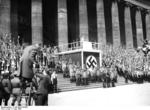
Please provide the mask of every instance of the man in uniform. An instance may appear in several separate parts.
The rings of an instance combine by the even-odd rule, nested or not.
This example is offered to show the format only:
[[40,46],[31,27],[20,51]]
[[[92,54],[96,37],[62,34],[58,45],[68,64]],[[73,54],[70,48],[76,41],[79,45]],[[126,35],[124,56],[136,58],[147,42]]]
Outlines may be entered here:
[[74,66],[73,64],[70,64],[69,67],[70,80],[71,83],[75,81]]
[[111,65],[109,73],[110,73],[110,81],[112,85],[112,87],[115,87],[115,83],[117,80],[117,75],[115,65]]
[[82,79],[83,83],[82,81],[83,85],[88,85],[88,70],[85,68],[84,67],[82,74]]
[[55,70],[54,70],[51,76],[51,81],[53,85],[53,92],[56,93],[57,91],[57,75]]
[[92,67],[91,68],[90,74],[91,78],[91,81],[94,82],[95,82],[96,76],[96,68]]
[[82,85],[81,84],[81,68],[79,67],[77,67],[76,72],[75,76],[76,74],[76,86]]
[[13,97],[11,105],[14,106],[16,101],[17,101],[19,106],[21,105],[21,95],[20,97],[21,90],[21,86],[19,77],[16,75],[18,75],[18,71],[15,71],[12,75],[13,78],[11,79],[12,89],[12,99]]
[[39,72],[37,73],[36,74],[37,78],[38,76],[39,82],[38,80],[39,86],[40,87],[38,87],[36,95],[37,97],[35,101],[35,105],[40,105],[38,106],[47,105],[48,99],[49,85],[51,84],[51,80],[49,75],[47,73],[45,74]]
[[98,69],[97,67],[96,76],[96,81],[101,82],[101,70],[100,72],[101,67],[99,67]]
[[66,78],[66,70],[67,66],[66,61],[62,61],[62,65],[63,77]]
[[1,85],[2,83],[3,90],[1,96],[2,94],[2,99],[6,100],[5,101],[4,103],[6,107],[8,104],[8,100],[9,100],[12,88],[11,87],[11,83],[9,79],[9,74],[8,73],[4,73],[3,76],[2,80],[1,81]]

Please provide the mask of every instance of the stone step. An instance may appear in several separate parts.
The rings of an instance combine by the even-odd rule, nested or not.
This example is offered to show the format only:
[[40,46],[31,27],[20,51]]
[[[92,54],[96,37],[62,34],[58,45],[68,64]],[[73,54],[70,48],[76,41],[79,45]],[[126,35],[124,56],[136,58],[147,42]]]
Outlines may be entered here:
[[[72,90],[74,90],[78,89],[76,90],[82,89],[93,88],[98,87],[102,87],[102,83],[99,83],[95,84],[90,84],[86,86],[81,85],[83,86],[70,85],[66,86],[62,86],[61,85],[60,90],[63,91],[70,90],[68,91]],[[122,83],[116,83],[115,85],[117,86],[126,85],[128,84]],[[130,84],[132,83],[127,83]]]
[[[67,87],[68,88],[77,87],[76,84],[64,84],[66,85],[61,84],[63,85],[58,85],[58,87],[62,89]],[[114,85],[120,85],[129,84],[133,84],[131,83],[125,83],[121,82],[123,83],[117,83]],[[86,86],[89,86],[102,85],[102,84],[103,83],[100,83],[96,84],[90,84]]]
[[64,91],[62,92],[67,91],[80,90],[87,89],[94,88],[98,87],[96,88],[102,87],[99,85],[89,85],[85,86],[76,86],[72,87],[74,86],[70,87],[64,87],[60,89],[61,92]]
[[[76,87],[76,84],[74,83],[71,84],[61,85],[58,85],[58,88],[60,86],[61,88],[66,87]],[[96,83],[94,84],[90,84],[86,86],[90,86],[99,84],[101,83]]]
[[[86,86],[63,87],[61,89],[59,89],[60,90],[60,92],[65,92],[66,91],[84,90],[84,89],[102,88],[103,87],[102,84],[88,85]],[[127,85],[127,84],[123,83],[122,84],[115,84],[116,86],[123,86],[123,85]],[[128,84],[129,84],[129,83]]]
[[[74,83],[60,83],[62,84],[58,84],[58,88],[59,87],[72,86],[76,86],[76,84]],[[102,84],[102,82],[96,82],[94,83],[89,83],[89,85]],[[115,84],[125,84],[125,82],[123,81],[121,81],[117,83]],[[130,83],[130,82],[129,81],[129,83]]]
[[[73,84],[66,84],[58,85],[58,87],[63,88],[67,88],[78,87],[78,85],[77,87],[75,83]],[[89,86],[102,85],[102,84],[103,83],[90,83],[90,84],[86,86]],[[122,82],[118,83],[115,83],[115,85],[123,85],[127,83]],[[128,83],[127,84],[131,84],[132,83]]]
[[[62,82],[58,81],[58,86],[62,86],[60,85],[64,86],[62,85],[68,85],[69,83],[69,85],[73,84],[74,86],[75,82],[71,83],[69,82],[71,81],[60,81]],[[119,80],[118,83],[125,83],[125,81],[123,80]],[[96,82],[93,84],[98,83],[103,83],[101,82]],[[92,82],[89,82],[89,84],[92,84]],[[130,83],[130,82],[129,81],[129,83]]]
[[[71,91],[78,90],[90,89],[95,88],[99,88],[103,87],[103,86],[102,82],[98,82],[92,83],[94,82],[89,82],[89,85],[83,86],[85,85],[80,86],[76,86],[76,83],[75,82],[71,83],[69,78],[63,78],[63,74],[58,74],[58,78],[57,76],[58,80],[58,88],[59,92]],[[117,86],[125,85],[130,84],[131,84],[133,83],[129,81],[129,83],[125,83],[125,79],[121,77],[118,77],[118,82],[114,84]]]

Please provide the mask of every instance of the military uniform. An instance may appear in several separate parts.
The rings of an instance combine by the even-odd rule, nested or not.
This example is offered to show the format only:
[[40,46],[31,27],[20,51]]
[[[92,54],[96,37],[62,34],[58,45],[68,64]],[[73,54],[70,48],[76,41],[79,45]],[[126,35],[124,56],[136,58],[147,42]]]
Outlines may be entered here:
[[69,68],[70,78],[70,82],[74,82],[75,80],[75,74],[74,69],[75,67],[71,64],[70,63]]
[[95,70],[94,69],[96,68],[92,67],[90,71],[90,75],[92,83],[93,82],[95,82]]
[[96,74],[96,81],[101,82],[101,73],[100,69],[97,69]]
[[21,96],[20,98],[21,90],[21,85],[19,77],[17,77],[15,76],[12,80],[11,78],[12,88],[12,97],[13,97],[11,105],[14,106],[15,102],[17,101],[19,106],[20,104],[21,106]]
[[5,89],[3,89],[4,91],[2,93],[2,98],[6,100],[5,101],[4,103],[6,107],[8,105],[8,101],[10,97],[10,95],[12,91],[10,90],[12,90],[11,83],[9,79],[8,73],[5,77],[5,72],[3,75],[3,79],[1,80],[3,88]]
[[115,82],[117,82],[117,77],[116,68],[112,65],[110,69],[110,80],[113,88],[114,86],[115,88]]
[[106,87],[110,87],[110,80],[109,67],[104,67],[102,73],[103,71],[102,75],[103,73],[102,77],[103,85],[104,89]]
[[2,75],[0,75],[0,105],[1,105],[3,97],[4,88],[2,82]]
[[65,61],[62,61],[62,66],[63,76],[65,79],[66,75],[66,71],[67,65]]
[[77,67],[76,72],[75,76],[76,74],[76,84],[77,86],[81,85],[81,72],[79,67]]
[[38,106],[47,105],[48,98],[49,86],[51,82],[50,80],[51,80],[49,76],[50,75],[45,75],[37,73],[36,76],[40,78],[39,82],[39,86],[37,90],[37,94],[36,92],[37,97],[35,101],[35,105],[40,105]]
[[88,72],[85,68],[82,73],[82,79],[83,83],[82,81],[83,85],[88,85],[88,73],[86,72]]
[[51,80],[53,87],[53,92],[56,93],[57,91],[57,76],[56,71],[53,71],[52,75],[51,76]]

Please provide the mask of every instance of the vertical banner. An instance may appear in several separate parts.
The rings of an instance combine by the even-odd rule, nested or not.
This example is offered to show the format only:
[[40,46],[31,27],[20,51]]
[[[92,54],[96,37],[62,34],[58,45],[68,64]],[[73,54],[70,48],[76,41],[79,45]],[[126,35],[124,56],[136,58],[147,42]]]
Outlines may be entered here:
[[101,66],[100,65],[100,57],[99,53],[88,52],[84,52],[83,54],[84,56],[84,60],[83,60],[86,67],[87,68],[92,68],[93,66],[93,68]]
[[[65,61],[69,62],[67,63],[72,63],[83,68],[84,68],[84,64],[86,68],[99,67],[101,66],[101,60],[102,62],[101,57],[101,52],[97,53],[99,52],[84,52],[84,50],[82,54],[82,52],[69,53],[58,56],[60,57],[64,57]],[[83,63],[82,61],[83,58]]]

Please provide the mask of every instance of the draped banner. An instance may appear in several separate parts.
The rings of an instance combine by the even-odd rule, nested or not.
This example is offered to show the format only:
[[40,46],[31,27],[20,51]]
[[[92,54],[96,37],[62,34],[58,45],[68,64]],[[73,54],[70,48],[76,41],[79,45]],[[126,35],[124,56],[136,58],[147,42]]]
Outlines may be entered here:
[[99,53],[88,52],[84,52],[84,60],[83,61],[86,67],[88,68],[95,67],[93,68],[98,67],[99,67],[100,63],[99,59],[100,60],[99,56],[100,57]]
[[[88,68],[95,67],[93,68],[98,67],[100,66],[100,60],[101,62],[99,53],[95,52],[83,52],[83,55],[82,52],[73,52],[75,53],[70,53],[61,55],[58,57],[62,57],[60,58],[64,57],[62,58],[68,62],[68,63],[72,63],[78,66],[83,67],[83,65],[86,65],[84,66]],[[82,57],[83,59],[83,64],[82,61]]]

